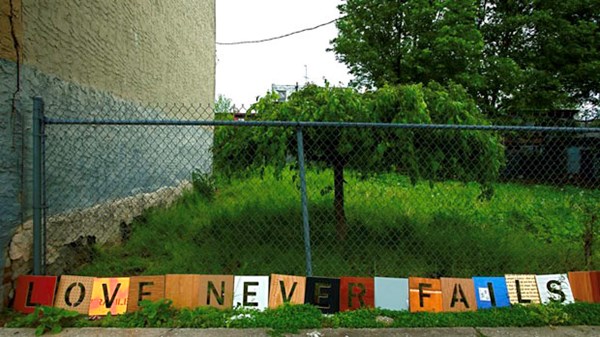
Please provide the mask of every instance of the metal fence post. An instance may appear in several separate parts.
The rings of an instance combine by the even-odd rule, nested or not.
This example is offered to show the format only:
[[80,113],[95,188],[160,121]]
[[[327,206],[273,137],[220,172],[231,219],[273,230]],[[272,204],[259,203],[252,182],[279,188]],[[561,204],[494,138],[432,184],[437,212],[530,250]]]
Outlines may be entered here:
[[311,256],[310,233],[309,221],[308,202],[306,184],[306,179],[304,157],[303,136],[301,127],[297,127],[297,138],[298,154],[300,177],[301,192],[302,214],[303,218],[304,240],[306,264],[306,276],[312,276],[312,260]]
[[33,214],[33,275],[42,275],[44,272],[43,250],[42,215],[43,208],[42,197],[43,192],[42,187],[43,163],[42,158],[43,150],[44,124],[43,118],[44,103],[42,97],[33,97],[33,123],[32,128],[33,142],[32,146],[33,158],[32,168],[33,180],[33,198],[32,202]]

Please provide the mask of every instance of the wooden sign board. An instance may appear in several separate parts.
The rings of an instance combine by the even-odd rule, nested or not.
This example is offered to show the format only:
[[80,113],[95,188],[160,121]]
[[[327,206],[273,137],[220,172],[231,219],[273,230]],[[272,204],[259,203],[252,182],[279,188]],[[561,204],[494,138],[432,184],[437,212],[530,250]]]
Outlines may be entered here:
[[322,313],[331,314],[339,312],[340,284],[340,279],[335,278],[313,277],[307,277],[306,284],[305,303],[313,305],[320,309]]
[[171,300],[174,308],[180,309],[185,308],[192,309],[200,306],[199,284],[200,280],[200,275],[192,274],[187,275],[181,274],[168,274],[165,278],[165,298]]
[[569,281],[572,288],[572,292],[575,300],[578,301],[592,303],[594,302],[594,293],[592,287],[591,272],[569,272],[568,275]]
[[475,311],[477,310],[477,302],[475,297],[474,284],[472,279],[460,278],[441,278],[442,295],[443,305],[443,311],[448,312]]
[[199,304],[202,306],[209,306],[221,309],[227,309],[232,307],[234,295],[234,279],[233,275],[202,275],[199,279],[199,292],[200,300]]
[[35,309],[36,306],[52,306],[54,301],[54,297],[57,281],[57,276],[38,276],[20,275],[17,279],[14,303],[13,308],[17,311],[23,313],[32,313]]
[[340,311],[345,311],[354,310],[362,308],[374,308],[374,278],[358,277],[340,277]]
[[475,295],[478,309],[486,309],[498,307],[505,307],[510,306],[510,302],[506,282],[504,277],[473,277]]
[[591,283],[593,295],[593,301],[596,303],[600,303],[600,271],[594,271],[590,272]]
[[138,311],[141,300],[157,301],[165,298],[165,275],[160,276],[138,276],[130,278],[130,284],[128,306],[127,312],[133,312]]
[[541,302],[543,304],[547,304],[552,302],[556,302],[566,304],[574,303],[574,298],[568,278],[567,274],[554,274],[552,275],[536,275],[536,279]]
[[56,298],[54,305],[55,307],[76,312],[87,315],[89,312],[89,308],[91,300],[93,285],[94,281],[94,277],[87,277],[64,275],[60,277]]
[[442,300],[441,281],[438,279],[423,278],[413,277],[409,277],[409,290],[410,312],[420,312],[424,311],[433,312],[438,312],[442,311]]
[[409,299],[408,278],[398,278],[376,277],[374,279],[375,295],[374,302],[375,300],[375,307],[383,309],[396,310],[409,310]]
[[129,278],[95,278],[94,280],[90,302],[89,313],[90,316],[101,316],[106,315],[110,312],[112,316],[126,313],[129,293]]
[[235,276],[234,279],[233,303],[234,307],[252,308],[254,309],[263,310],[268,307],[269,295],[269,276]]
[[270,278],[269,308],[275,308],[285,303],[298,304],[304,304],[306,285],[306,277],[272,274]]
[[540,304],[540,299],[535,275],[529,274],[526,275],[522,274],[507,274],[505,277],[506,283],[510,301],[511,304]]

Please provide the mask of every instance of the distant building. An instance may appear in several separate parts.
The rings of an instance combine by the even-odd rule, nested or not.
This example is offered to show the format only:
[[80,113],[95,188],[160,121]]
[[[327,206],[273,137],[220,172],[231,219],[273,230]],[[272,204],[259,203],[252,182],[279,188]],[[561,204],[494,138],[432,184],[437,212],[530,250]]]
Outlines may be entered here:
[[291,95],[292,94],[300,89],[300,88],[297,82],[295,85],[282,85],[272,84],[272,92],[278,93],[280,102],[284,102],[288,100]]
[[[520,134],[506,135],[504,139],[506,158],[506,165],[502,173],[504,179],[526,180],[531,182],[574,183],[586,187],[596,186],[600,181],[600,133],[573,133],[569,134],[545,132],[538,131]],[[583,124],[575,118],[579,115],[579,110],[571,109],[558,109],[539,113],[535,121],[531,125],[551,127],[576,127]]]

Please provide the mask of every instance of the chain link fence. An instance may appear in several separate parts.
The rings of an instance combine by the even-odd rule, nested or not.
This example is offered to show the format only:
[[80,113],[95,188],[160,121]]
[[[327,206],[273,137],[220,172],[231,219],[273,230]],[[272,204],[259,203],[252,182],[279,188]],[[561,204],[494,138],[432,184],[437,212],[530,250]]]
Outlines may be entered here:
[[254,120],[251,114],[215,114],[210,107],[168,106],[139,107],[126,103],[82,107],[46,106],[44,122],[43,180],[44,220],[42,263],[47,274],[133,275],[177,273],[223,274],[283,274],[337,276],[467,276],[512,273],[548,273],[597,268],[600,200],[600,129],[579,127],[513,127],[355,123],[281,122]]

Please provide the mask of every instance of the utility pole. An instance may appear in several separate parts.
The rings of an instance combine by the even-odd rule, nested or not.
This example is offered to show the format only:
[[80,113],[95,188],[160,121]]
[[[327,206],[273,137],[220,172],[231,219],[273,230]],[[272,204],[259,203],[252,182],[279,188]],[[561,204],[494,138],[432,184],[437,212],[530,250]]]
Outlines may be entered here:
[[305,80],[305,84],[307,84],[309,80],[308,77],[308,72],[307,68],[308,69],[307,65],[304,65],[305,69],[305,74],[304,78]]

